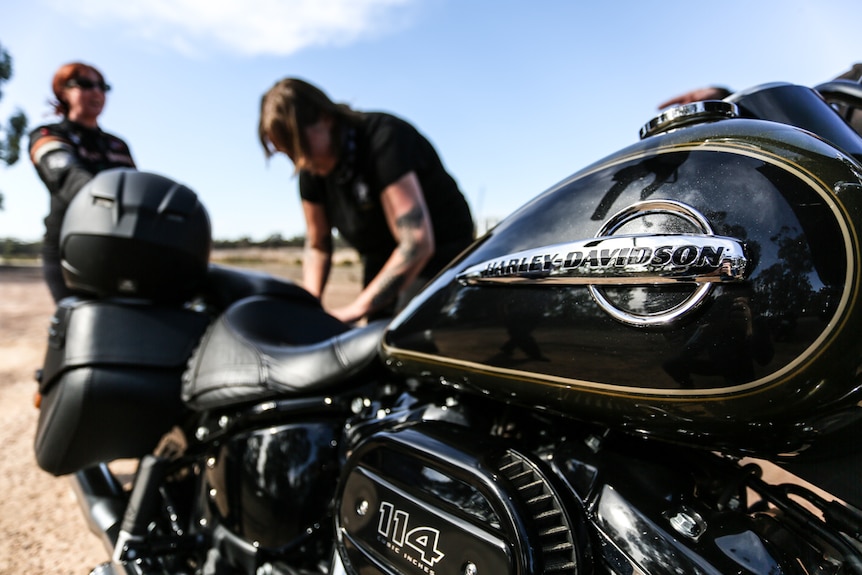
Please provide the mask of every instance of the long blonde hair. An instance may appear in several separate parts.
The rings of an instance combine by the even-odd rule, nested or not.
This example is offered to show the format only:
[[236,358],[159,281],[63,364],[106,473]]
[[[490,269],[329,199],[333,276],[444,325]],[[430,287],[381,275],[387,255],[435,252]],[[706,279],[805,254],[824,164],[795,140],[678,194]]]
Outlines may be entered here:
[[[304,128],[313,125],[323,118],[332,118],[333,141],[338,141],[338,135],[345,125],[355,123],[360,116],[347,105],[333,102],[322,90],[303,80],[295,78],[286,78],[279,81],[261,97],[259,125],[258,129],[260,141],[267,159],[279,151],[284,152],[295,164],[298,157],[308,155],[309,151],[304,134]],[[338,154],[337,148],[333,153]]]

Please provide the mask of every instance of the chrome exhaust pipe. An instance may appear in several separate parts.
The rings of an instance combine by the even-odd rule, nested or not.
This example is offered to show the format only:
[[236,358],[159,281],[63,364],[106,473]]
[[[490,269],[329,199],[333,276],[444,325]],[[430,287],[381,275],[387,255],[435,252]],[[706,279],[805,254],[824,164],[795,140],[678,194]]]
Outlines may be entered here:
[[124,512],[127,503],[128,495],[106,464],[102,464],[76,472],[71,478],[72,486],[79,504],[84,512],[90,530],[100,538],[108,553],[113,553],[117,541]]

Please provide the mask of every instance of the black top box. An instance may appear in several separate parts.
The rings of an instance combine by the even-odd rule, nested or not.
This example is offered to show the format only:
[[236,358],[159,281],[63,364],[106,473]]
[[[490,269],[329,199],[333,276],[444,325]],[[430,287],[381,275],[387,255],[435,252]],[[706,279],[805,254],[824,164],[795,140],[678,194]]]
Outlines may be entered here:
[[211,228],[208,213],[194,192],[183,185],[161,175],[128,169],[115,169],[101,172],[82,188],[69,205],[61,232],[61,254],[64,278],[68,286],[77,291],[102,297],[120,296],[160,301],[181,301],[191,296],[200,286],[206,276],[211,246]]

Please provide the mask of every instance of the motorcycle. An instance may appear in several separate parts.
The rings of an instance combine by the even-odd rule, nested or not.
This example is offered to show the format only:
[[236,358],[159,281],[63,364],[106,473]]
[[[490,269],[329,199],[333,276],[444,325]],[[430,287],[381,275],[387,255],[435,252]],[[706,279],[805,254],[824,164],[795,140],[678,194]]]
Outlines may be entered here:
[[[209,264],[209,217],[193,191],[157,174],[118,170],[97,175],[71,203],[61,234],[66,282],[83,294],[58,303],[39,384],[42,401],[35,443],[36,460],[47,473],[70,476],[92,529],[112,556],[92,574],[632,574],[862,574],[862,459],[858,440],[862,424],[862,141],[831,104],[861,106],[861,86],[833,81],[813,89],[789,84],[765,84],[729,97],[671,108],[643,127],[640,141],[572,175],[509,216],[453,261],[395,319],[352,328],[334,319],[301,287],[273,276]],[[121,458],[138,460],[134,479],[126,486],[108,464]],[[787,471],[794,481],[770,482],[769,468]]]

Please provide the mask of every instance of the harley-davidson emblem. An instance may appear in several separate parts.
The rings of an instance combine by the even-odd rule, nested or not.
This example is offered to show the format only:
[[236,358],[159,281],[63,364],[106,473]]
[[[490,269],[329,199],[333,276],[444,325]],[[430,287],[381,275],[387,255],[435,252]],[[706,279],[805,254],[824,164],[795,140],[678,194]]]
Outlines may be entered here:
[[616,285],[653,284],[683,281],[702,282],[726,281],[731,278],[732,269],[738,274],[745,261],[742,245],[736,240],[719,236],[663,235],[636,236],[632,235],[578,241],[521,252],[469,268],[457,277],[465,284],[476,284],[484,281],[499,282],[525,282],[550,281],[573,284],[595,284],[608,283]]
[[[742,281],[745,277],[747,262],[743,243],[735,238],[714,235],[705,217],[688,205],[668,200],[638,202],[611,217],[593,238],[558,244],[515,253],[470,267],[458,275],[457,279],[464,284],[505,283],[587,285],[598,304],[615,318],[636,325],[662,323],[689,311],[702,301],[714,282]],[[657,286],[671,283],[689,283],[695,286],[690,297],[662,312],[643,315],[620,309],[606,298],[600,287],[624,287]],[[641,217],[661,215],[673,220],[681,220],[693,233],[614,234]]]

